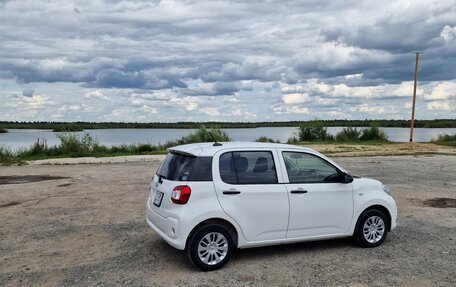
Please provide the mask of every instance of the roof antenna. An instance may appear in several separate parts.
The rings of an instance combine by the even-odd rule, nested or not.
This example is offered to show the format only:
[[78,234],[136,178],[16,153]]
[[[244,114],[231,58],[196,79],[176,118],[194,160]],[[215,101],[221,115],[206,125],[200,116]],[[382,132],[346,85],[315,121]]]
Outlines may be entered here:
[[217,141],[212,134],[211,131],[208,130],[208,133],[210,137],[211,137],[214,142],[213,146],[222,146],[222,144],[217,142]]

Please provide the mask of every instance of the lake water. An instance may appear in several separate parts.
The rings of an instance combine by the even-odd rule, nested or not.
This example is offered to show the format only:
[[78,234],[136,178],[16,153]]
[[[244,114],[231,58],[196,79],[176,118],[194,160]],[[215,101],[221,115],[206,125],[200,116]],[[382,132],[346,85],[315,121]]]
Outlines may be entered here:
[[[108,145],[113,145],[143,143],[159,144],[185,136],[193,130],[191,129],[100,129],[96,130],[86,130],[85,132],[98,139],[101,144]],[[38,138],[42,139],[46,139],[49,146],[60,144],[55,132],[51,130],[21,129],[11,129],[6,133],[0,133],[0,145],[8,148],[12,150],[31,146]],[[261,136],[266,136],[285,143],[292,133],[297,131],[297,127],[265,127],[261,128],[224,129],[234,141],[253,141]],[[414,141],[419,142],[427,142],[441,133],[452,134],[456,133],[456,128],[440,128],[436,129],[430,128],[414,128]],[[409,128],[383,128],[391,141],[398,142],[408,142],[409,138]],[[344,127],[329,127],[328,132],[335,134]],[[76,134],[81,134],[84,132],[79,132]]]

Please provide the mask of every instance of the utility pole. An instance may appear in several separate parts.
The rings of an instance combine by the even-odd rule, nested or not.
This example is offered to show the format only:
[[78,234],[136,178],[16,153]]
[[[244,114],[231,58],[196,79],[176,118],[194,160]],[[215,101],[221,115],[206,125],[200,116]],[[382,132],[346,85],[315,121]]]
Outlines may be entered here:
[[413,92],[412,109],[411,119],[410,138],[410,142],[413,142],[413,134],[414,124],[415,110],[416,96],[417,82],[418,70],[419,54],[421,54],[424,52],[415,52],[416,56],[415,66],[414,79],[414,87]]

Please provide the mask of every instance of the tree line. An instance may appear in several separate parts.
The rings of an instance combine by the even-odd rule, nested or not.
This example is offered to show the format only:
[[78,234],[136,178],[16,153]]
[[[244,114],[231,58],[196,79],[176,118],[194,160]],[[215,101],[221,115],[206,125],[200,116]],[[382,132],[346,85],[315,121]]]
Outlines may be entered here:
[[[209,126],[216,126],[222,128],[246,128],[269,127],[295,127],[307,124],[312,125],[317,122],[322,124],[327,127],[341,126],[344,127],[369,127],[374,125],[380,127],[410,127],[410,120],[390,120],[380,119],[350,120],[342,119],[340,120],[322,120],[300,121],[276,121],[254,122],[174,122],[149,122],[145,123],[137,122],[61,122],[35,121],[0,121],[0,128],[5,129],[50,129],[56,131],[81,131],[87,129],[111,129],[126,128],[133,129],[137,128],[158,129],[196,129],[202,125]],[[456,128],[456,119],[436,119],[432,120],[415,120],[415,127],[420,128]]]

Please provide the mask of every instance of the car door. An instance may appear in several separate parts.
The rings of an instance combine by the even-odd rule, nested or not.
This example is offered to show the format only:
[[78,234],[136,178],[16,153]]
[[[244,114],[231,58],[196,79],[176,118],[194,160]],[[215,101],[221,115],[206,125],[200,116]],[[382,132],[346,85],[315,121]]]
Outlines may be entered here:
[[285,185],[289,194],[290,216],[286,238],[317,237],[331,235],[339,235],[348,233],[352,221],[353,211],[353,192],[351,183],[341,183],[338,170],[335,166],[323,158],[315,154],[300,151],[286,150],[280,150],[280,161],[284,175]]
[[281,177],[277,172],[278,152],[274,149],[259,149],[255,150],[224,150],[214,156],[213,177],[218,199],[224,211],[240,225],[243,234],[247,241],[261,241],[285,238],[287,228],[289,211],[287,190]]

